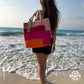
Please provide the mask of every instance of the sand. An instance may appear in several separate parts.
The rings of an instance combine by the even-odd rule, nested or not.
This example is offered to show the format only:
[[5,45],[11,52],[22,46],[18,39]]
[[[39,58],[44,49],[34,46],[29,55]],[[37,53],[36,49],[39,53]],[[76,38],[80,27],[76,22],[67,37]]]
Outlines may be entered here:
[[[46,78],[46,84],[84,84],[84,71],[82,70],[69,70],[67,71],[55,71],[48,73],[48,76]],[[41,84],[39,80],[31,80],[27,79],[24,77],[17,75],[19,74],[6,72],[4,73],[1,69],[0,71],[0,84]],[[81,76],[78,80],[74,80],[70,77],[69,76],[70,73],[71,75],[72,71],[78,71]]]

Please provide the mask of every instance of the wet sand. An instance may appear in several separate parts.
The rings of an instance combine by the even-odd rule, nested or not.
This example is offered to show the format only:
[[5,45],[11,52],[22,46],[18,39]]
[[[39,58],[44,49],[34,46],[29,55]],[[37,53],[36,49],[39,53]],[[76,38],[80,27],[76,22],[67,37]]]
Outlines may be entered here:
[[[47,77],[46,78],[46,84],[84,84],[84,71],[80,70],[69,70],[67,71],[57,71],[49,72]],[[26,79],[26,78],[19,75],[15,73],[11,73],[7,72],[4,73],[1,69],[0,72],[0,84],[41,84],[39,80],[32,80]],[[70,77],[69,76],[70,73],[71,75],[72,71],[78,71],[81,76],[78,80],[74,80]]]

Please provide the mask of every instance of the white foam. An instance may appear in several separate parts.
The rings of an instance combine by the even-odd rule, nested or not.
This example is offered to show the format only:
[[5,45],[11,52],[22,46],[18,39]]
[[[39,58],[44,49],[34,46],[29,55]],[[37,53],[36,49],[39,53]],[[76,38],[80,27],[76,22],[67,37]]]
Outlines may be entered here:
[[[17,37],[13,36],[7,37],[3,36],[3,39],[0,35],[0,69],[2,69],[4,71],[8,71],[12,73],[16,73],[27,78],[28,79],[35,80],[39,80],[38,71],[37,61],[34,53],[33,53],[31,48],[25,48],[24,40],[23,35],[22,37],[21,35]],[[46,73],[45,75],[47,76],[49,73],[55,70],[60,71],[60,70],[64,70],[77,69],[84,70],[84,37],[80,36],[79,37],[71,36],[61,36],[63,37],[57,36],[56,44],[55,48],[56,48],[55,52],[49,55],[47,60]]]

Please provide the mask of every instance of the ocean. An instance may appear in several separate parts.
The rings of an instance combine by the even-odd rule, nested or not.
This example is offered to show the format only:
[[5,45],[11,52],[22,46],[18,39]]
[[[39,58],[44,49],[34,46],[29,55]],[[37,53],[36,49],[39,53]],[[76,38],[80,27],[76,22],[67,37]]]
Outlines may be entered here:
[[[25,48],[24,38],[23,33],[23,29],[21,28],[10,28],[0,27],[0,69],[4,70],[2,71],[7,71],[11,73],[16,73],[27,78],[28,79],[35,80],[39,80],[38,73],[37,61],[34,53],[33,53],[31,48]],[[48,73],[57,70],[55,71],[74,70],[80,69],[78,70],[84,70],[84,31],[80,30],[57,30],[56,37],[56,44],[55,49],[56,49],[54,53],[52,53],[48,56],[46,70],[46,75],[47,77]]]
[[[17,35],[18,34],[19,35],[23,34],[23,28],[10,28],[4,27],[0,27],[0,36],[4,36]],[[57,36],[84,36],[84,31],[82,30],[57,30]]]

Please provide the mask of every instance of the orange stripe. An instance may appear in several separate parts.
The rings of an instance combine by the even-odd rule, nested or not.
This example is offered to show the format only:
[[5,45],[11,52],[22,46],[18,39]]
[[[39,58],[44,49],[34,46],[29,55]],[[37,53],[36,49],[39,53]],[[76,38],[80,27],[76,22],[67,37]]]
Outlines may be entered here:
[[48,45],[43,45],[43,43],[42,39],[39,38],[39,39],[25,40],[25,44],[26,48],[33,48],[46,46]]

